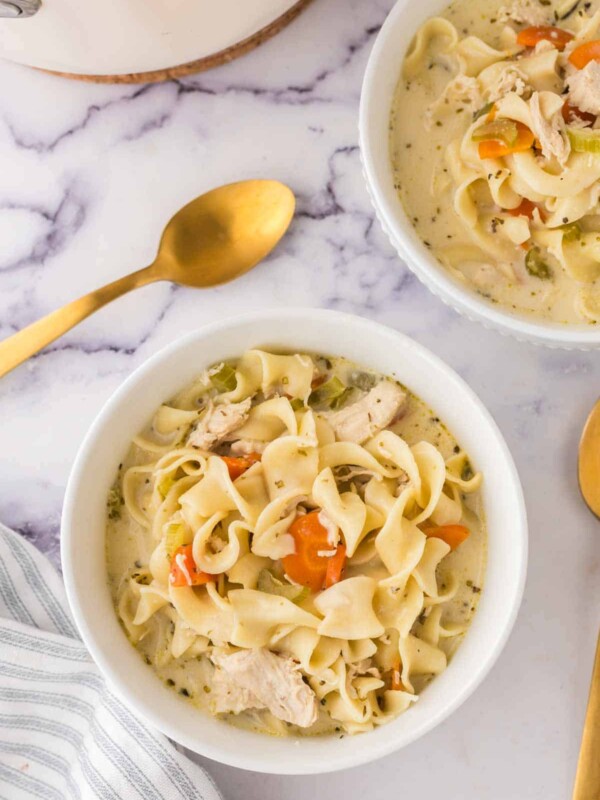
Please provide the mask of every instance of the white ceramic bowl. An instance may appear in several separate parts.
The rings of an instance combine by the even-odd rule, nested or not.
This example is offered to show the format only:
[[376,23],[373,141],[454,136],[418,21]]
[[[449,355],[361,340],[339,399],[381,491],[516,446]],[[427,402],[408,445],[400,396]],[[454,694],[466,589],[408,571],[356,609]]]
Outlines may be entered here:
[[457,311],[489,328],[538,344],[569,349],[588,349],[600,347],[600,329],[588,325],[568,326],[536,319],[532,316],[517,315],[493,305],[453,277],[437,260],[419,237],[404,209],[395,189],[389,151],[389,129],[390,111],[404,56],[416,31],[425,20],[437,14],[449,5],[449,0],[397,0],[375,42],[367,67],[362,88],[359,126],[361,155],[368,189],[379,220],[401,258],[430,290]]
[[[324,772],[355,766],[383,756],[411,742],[441,722],[470,695],[494,663],[506,641],[518,611],[525,578],[527,554],[526,514],[518,475],[506,445],[491,416],[468,386],[441,361],[406,336],[358,317],[321,310],[285,309],[254,314],[211,325],[184,337],[151,358],[130,377],[110,399],[93,424],[77,456],[68,485],[62,523],[62,561],[68,597],[76,622],[88,649],[108,681],[132,709],[176,741],[209,758],[249,770],[291,774]],[[192,380],[205,367],[218,360],[234,357],[254,346],[342,355],[387,375],[393,375],[424,400],[448,426],[485,476],[483,492],[489,535],[488,565],[480,605],[469,631],[444,673],[435,679],[412,709],[385,727],[353,737],[277,738],[241,730],[195,709],[163,685],[127,640],[113,609],[105,574],[105,510],[107,493],[132,437],[143,427],[159,405]]]

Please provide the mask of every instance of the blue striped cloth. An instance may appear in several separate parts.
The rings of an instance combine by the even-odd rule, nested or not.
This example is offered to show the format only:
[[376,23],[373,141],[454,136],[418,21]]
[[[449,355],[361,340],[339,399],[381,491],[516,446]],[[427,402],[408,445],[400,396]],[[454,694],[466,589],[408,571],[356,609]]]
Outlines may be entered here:
[[208,774],[175,750],[167,739],[141,722],[126,709],[106,686],[81,641],[70,615],[62,582],[49,561],[21,537],[0,525],[0,799],[5,800],[96,800],[220,800],[221,796]]

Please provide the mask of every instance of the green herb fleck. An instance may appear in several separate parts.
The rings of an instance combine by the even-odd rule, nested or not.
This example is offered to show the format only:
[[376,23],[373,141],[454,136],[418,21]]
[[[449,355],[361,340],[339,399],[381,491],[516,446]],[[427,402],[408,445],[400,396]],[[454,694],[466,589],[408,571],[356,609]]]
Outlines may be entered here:
[[107,510],[109,519],[116,520],[121,518],[121,512],[124,501],[120,485],[116,484],[109,490],[107,501]]
[[472,467],[468,459],[464,462],[461,473],[461,478],[463,481],[467,481],[471,479],[474,475]]
[[525,260],[525,265],[528,273],[533,276],[543,280],[547,280],[551,278],[553,274],[551,269],[547,262],[543,258],[540,250],[536,247],[532,247],[527,253]]

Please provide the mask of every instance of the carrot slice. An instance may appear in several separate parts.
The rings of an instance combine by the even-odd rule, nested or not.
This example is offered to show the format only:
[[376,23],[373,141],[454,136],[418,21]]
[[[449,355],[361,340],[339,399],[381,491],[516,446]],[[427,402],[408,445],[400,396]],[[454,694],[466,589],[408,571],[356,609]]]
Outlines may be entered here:
[[574,49],[569,55],[568,60],[578,69],[582,69],[591,61],[600,60],[600,40],[595,40],[583,43]]
[[175,552],[171,561],[169,582],[171,586],[175,587],[192,586],[199,586],[215,580],[217,576],[200,571],[197,567],[193,557],[193,544],[180,546]]
[[423,531],[427,537],[431,537],[440,538],[449,545],[452,550],[456,549],[467,539],[470,534],[469,529],[462,525],[452,524],[429,528]]
[[534,144],[534,136],[532,132],[528,127],[521,123],[517,122],[518,133],[516,141],[512,145],[508,145],[504,142],[491,139],[480,142],[478,146],[478,151],[480,159],[487,159],[498,158],[516,152],[528,150]]
[[328,558],[327,561],[327,566],[324,584],[324,588],[329,588],[341,580],[345,566],[346,558],[346,548],[343,544],[339,544],[335,555]]
[[232,481],[236,480],[240,476],[255,463],[260,462],[262,457],[260,453],[252,452],[245,456],[241,457],[222,456],[222,458],[228,467],[229,475]]
[[568,42],[574,38],[571,33],[563,29],[551,26],[532,26],[524,29],[518,33],[516,42],[521,46],[528,47],[534,47],[541,41],[547,40],[553,44],[557,49],[562,51]]
[[[313,591],[318,591],[323,588],[326,580],[329,561],[338,557],[339,548],[334,556],[323,556],[318,553],[331,551],[332,547],[328,537],[328,531],[319,521],[319,510],[296,518],[289,529],[289,533],[293,536],[295,544],[295,553],[284,557],[282,561],[286,574],[295,582],[308,587]],[[337,573],[332,567],[332,577]]]
[[525,216],[532,220],[533,216],[533,212],[538,207],[533,202],[524,197],[518,207],[512,209],[508,209],[508,213],[513,216]]

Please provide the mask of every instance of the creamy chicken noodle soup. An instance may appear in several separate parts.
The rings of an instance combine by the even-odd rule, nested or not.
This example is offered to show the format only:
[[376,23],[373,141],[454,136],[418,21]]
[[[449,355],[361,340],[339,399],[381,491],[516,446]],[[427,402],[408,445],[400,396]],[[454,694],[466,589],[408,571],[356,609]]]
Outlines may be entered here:
[[391,116],[391,151],[396,187],[415,228],[436,257],[456,276],[490,301],[520,313],[529,312],[558,323],[596,324],[600,319],[600,121],[600,3],[571,0],[518,0],[508,4],[495,0],[455,0],[440,17],[429,19],[418,31],[404,62]]
[[411,706],[431,678],[444,670],[475,612],[483,580],[486,547],[480,500],[481,477],[439,419],[396,381],[359,368],[343,359],[296,354],[282,355],[252,349],[235,362],[216,364],[158,410],[148,427],[134,439],[108,498],[107,555],[109,581],[117,612],[132,644],[167,685],[197,706],[238,725],[274,734],[358,733],[387,722]]

